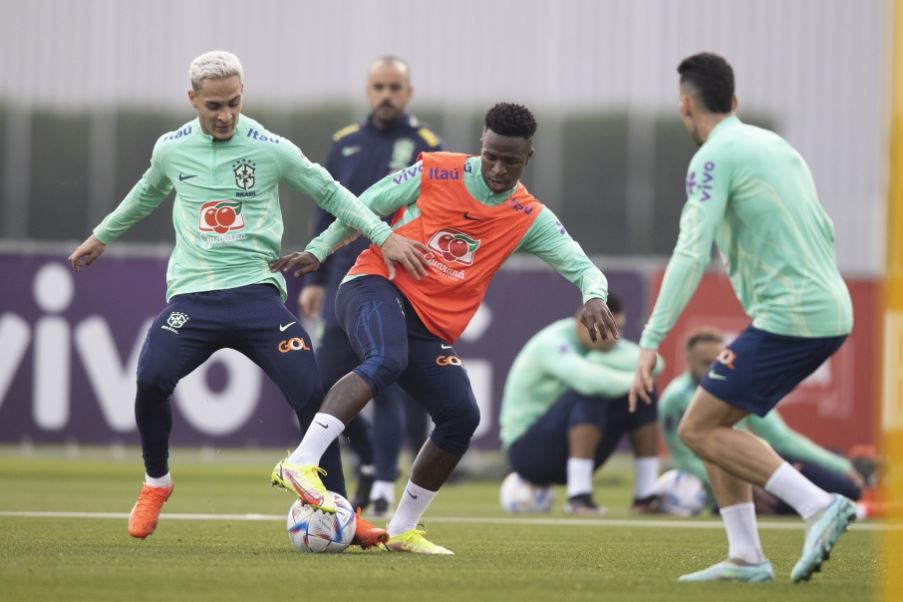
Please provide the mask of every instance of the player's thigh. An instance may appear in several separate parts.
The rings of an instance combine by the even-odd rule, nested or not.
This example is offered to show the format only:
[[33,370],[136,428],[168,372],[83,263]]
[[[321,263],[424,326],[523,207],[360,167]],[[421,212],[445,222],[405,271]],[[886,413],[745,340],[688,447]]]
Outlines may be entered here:
[[273,287],[263,287],[240,299],[245,313],[244,319],[233,327],[231,346],[256,363],[280,389],[295,410],[312,405],[316,411],[323,394],[316,358],[310,342],[310,337],[291,312],[286,308],[277,292],[266,290]]
[[843,343],[845,336],[812,338],[778,335],[750,326],[727,346],[700,383],[700,387],[717,399],[748,412],[763,416],[834,353]]
[[376,395],[394,382],[406,367],[408,355],[408,339],[403,297],[394,285],[383,277],[365,276],[345,283],[340,287],[336,300],[336,315],[360,361],[354,371],[366,381]]
[[137,375],[139,386],[153,386],[170,394],[178,382],[202,363],[215,351],[223,347],[227,340],[222,309],[204,293],[176,295],[161,313],[155,318],[148,331],[139,356]]
[[698,386],[693,398],[679,425],[680,430],[689,429],[695,431],[704,431],[719,427],[731,427],[746,416],[748,412],[716,397],[712,393]]
[[435,337],[415,335],[409,339],[409,354],[407,368],[399,378],[399,384],[412,398],[425,408],[437,426],[447,421],[473,422],[474,429],[479,420],[479,412],[469,378],[461,360],[450,346]]

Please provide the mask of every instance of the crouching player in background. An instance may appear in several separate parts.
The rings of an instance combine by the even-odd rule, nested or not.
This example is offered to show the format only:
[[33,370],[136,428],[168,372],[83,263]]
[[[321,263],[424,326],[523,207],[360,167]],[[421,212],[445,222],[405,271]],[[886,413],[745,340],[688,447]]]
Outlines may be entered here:
[[[723,351],[724,338],[720,331],[708,327],[691,333],[686,344],[686,357],[687,371],[673,380],[665,389],[659,400],[659,418],[665,442],[675,468],[696,477],[705,488],[709,508],[715,503],[703,461],[679,439],[678,426],[692,399],[696,389],[712,365]],[[787,426],[775,409],[763,417],[751,414],[739,422],[736,427],[749,431],[769,444],[782,458],[795,467],[812,482],[826,491],[841,494],[853,500],[859,500],[864,486],[863,478],[848,459],[828,451]],[[754,501],[757,514],[796,514],[792,508],[760,487],[754,489]],[[866,515],[865,506],[859,506],[860,517]]]
[[[623,339],[602,339],[591,341],[585,328],[574,318],[566,318],[548,325],[530,339],[515,359],[506,382],[500,416],[501,439],[512,468],[522,479],[537,486],[567,483],[567,500],[564,511],[573,514],[599,514],[606,511],[595,503],[592,490],[592,474],[608,460],[624,434],[628,434],[635,457],[635,485],[631,513],[645,513],[657,510],[655,487],[659,464],[658,454],[659,438],[655,404],[642,406],[634,413],[629,413],[627,395],[639,357],[639,345]],[[624,326],[625,316],[618,299],[610,294],[607,303],[621,330]],[[663,361],[658,361],[657,370],[663,369]]]

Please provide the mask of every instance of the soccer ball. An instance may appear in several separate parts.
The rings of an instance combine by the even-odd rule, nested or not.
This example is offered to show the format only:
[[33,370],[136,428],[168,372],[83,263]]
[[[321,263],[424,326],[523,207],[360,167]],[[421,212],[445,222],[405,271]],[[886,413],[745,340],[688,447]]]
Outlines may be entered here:
[[316,553],[324,552],[337,553],[344,551],[350,544],[355,534],[355,513],[348,500],[338,494],[333,493],[336,503],[336,510],[334,514],[324,512],[296,500],[289,510],[287,520],[287,532],[289,540],[296,550],[303,553],[311,552]]
[[656,493],[661,496],[662,504],[662,510],[667,513],[679,516],[693,516],[700,513],[705,506],[707,498],[705,486],[697,477],[687,472],[675,469],[662,474],[656,482]]
[[549,512],[553,505],[555,497],[554,490],[550,487],[537,486],[523,479],[519,474],[512,472],[503,481],[500,491],[500,502],[504,511],[514,513],[530,513]]

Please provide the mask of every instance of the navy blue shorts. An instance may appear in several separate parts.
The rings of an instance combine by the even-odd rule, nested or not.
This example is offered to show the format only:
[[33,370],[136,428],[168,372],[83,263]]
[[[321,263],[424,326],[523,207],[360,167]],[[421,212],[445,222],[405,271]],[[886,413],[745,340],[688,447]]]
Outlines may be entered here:
[[539,485],[567,483],[568,432],[572,427],[586,424],[598,426],[603,433],[594,457],[594,470],[603,465],[614,451],[624,434],[657,421],[657,403],[654,398],[652,404],[639,403],[634,413],[630,413],[626,396],[618,398],[586,397],[574,391],[568,391],[541,417],[508,448],[508,459],[512,469],[529,482]]
[[386,278],[379,276],[362,276],[342,284],[336,297],[336,315],[360,361],[354,370],[370,387],[374,395],[378,395],[396,382],[417,402],[425,408],[436,424],[429,438],[439,447],[453,454],[464,454],[479,422],[479,412],[465,368],[451,345],[429,332],[402,293]]
[[806,338],[773,334],[749,325],[735,340],[731,342],[712,365],[700,384],[702,388],[717,398],[735,407],[760,416],[765,416],[777,403],[838,350],[846,339],[846,335],[833,337]]
[[[323,395],[316,359],[310,343],[310,338],[297,319],[284,305],[277,289],[269,284],[255,284],[236,288],[175,295],[149,328],[138,362],[138,395],[166,401],[179,381],[205,361],[216,351],[223,348],[235,349],[253,361],[275,382],[297,415],[304,433],[319,408]],[[324,455],[321,465],[328,471],[327,487],[344,495],[344,481],[337,442]]]

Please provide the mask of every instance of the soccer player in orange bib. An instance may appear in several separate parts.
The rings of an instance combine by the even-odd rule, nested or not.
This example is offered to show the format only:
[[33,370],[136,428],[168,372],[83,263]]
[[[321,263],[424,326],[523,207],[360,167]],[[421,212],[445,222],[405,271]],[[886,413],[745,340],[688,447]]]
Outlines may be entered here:
[[[331,388],[297,449],[275,467],[272,475],[273,483],[295,492],[305,502],[327,512],[335,512],[334,499],[321,483],[319,463],[322,454],[369,399],[395,381],[428,410],[436,426],[416,457],[405,491],[388,526],[388,550],[428,554],[453,554],[450,550],[428,541],[416,526],[439,489],[465,453],[480,417],[466,372],[452,346],[478,308],[493,275],[515,250],[537,255],[581,289],[584,304],[578,316],[593,340],[619,336],[617,325],[606,304],[608,282],[548,208],[530,194],[518,179],[532,156],[536,120],[525,106],[500,102],[485,117],[480,157],[444,152],[426,153],[412,166],[382,179],[361,195],[361,201],[379,215],[393,215],[393,230],[425,245],[428,268],[412,275],[392,269],[375,245],[362,253],[342,283],[336,298],[336,314],[362,363]],[[287,255],[270,264],[273,270],[293,271],[297,276],[316,270],[329,252],[357,234],[337,221],[302,252]]]

